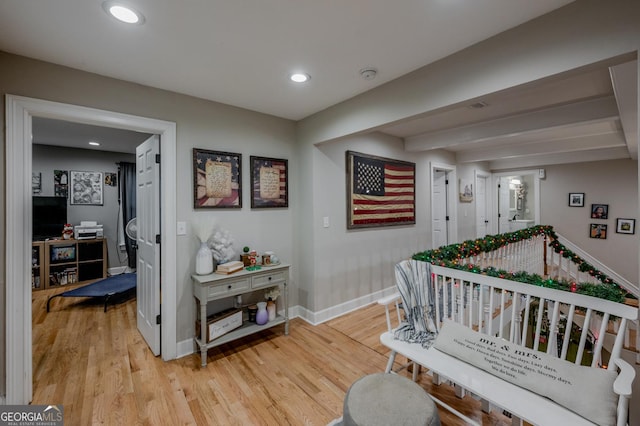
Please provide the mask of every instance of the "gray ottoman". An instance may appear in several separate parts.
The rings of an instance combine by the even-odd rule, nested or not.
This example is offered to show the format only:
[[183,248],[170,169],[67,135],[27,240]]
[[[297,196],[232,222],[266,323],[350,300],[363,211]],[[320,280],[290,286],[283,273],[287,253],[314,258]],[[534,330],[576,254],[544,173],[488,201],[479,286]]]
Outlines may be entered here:
[[366,376],[353,383],[347,392],[344,402],[342,425],[373,426],[403,425],[410,426],[441,426],[436,405],[423,388],[414,382],[404,377],[393,374],[378,373]]

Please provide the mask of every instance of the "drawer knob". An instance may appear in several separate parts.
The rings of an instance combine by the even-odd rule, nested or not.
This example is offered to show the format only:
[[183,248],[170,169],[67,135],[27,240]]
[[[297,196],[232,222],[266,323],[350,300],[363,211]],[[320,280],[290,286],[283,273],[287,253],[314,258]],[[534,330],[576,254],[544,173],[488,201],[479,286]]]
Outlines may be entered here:
[[273,277],[268,277],[269,282],[272,278]]
[[231,289],[232,287],[232,285],[228,285],[228,289]]

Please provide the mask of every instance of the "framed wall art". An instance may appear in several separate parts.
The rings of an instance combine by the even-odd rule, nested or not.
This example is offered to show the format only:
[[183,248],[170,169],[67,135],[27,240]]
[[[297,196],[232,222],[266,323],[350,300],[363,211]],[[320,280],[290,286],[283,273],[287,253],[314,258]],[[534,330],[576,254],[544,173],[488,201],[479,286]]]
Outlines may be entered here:
[[347,150],[346,155],[347,195],[347,229],[415,224],[415,163],[396,160],[359,153]]
[[269,208],[288,207],[288,160],[254,156],[250,156],[251,178],[251,208]]
[[600,219],[607,219],[608,217],[608,205],[606,204],[592,204],[591,207],[591,218]]
[[70,205],[103,205],[103,172],[81,171],[70,171],[70,175],[69,177],[70,183],[69,187],[70,191]]
[[473,184],[471,180],[461,178],[459,181],[459,198],[460,202],[469,202],[469,203],[473,201]]
[[585,194],[583,193],[569,193],[569,200],[568,205],[571,207],[584,207],[584,202]]
[[241,154],[206,150],[193,148],[193,177],[194,209],[209,208],[242,208],[241,179]]
[[597,224],[593,223],[591,224],[590,225],[590,238],[601,239],[606,239],[607,237],[607,225],[605,224]]
[[635,232],[635,219],[618,218],[617,220],[616,218],[616,233],[625,234],[634,234]]

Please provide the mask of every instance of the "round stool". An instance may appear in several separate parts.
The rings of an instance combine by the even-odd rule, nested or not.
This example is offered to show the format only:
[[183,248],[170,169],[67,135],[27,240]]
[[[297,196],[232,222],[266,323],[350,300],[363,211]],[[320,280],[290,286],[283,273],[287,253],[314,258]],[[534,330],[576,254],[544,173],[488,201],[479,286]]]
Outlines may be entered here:
[[363,377],[353,383],[347,392],[344,402],[342,425],[375,426],[401,425],[412,426],[437,426],[441,425],[436,405],[423,388],[416,383],[404,377],[395,374],[379,373]]

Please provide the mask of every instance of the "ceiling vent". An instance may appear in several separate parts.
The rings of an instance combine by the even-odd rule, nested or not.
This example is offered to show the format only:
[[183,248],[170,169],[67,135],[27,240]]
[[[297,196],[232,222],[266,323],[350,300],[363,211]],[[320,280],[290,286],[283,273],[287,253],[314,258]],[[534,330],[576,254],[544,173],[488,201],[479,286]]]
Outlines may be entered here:
[[489,104],[483,101],[479,101],[481,102],[477,102],[470,105],[470,108],[476,109],[480,109],[488,106]]

